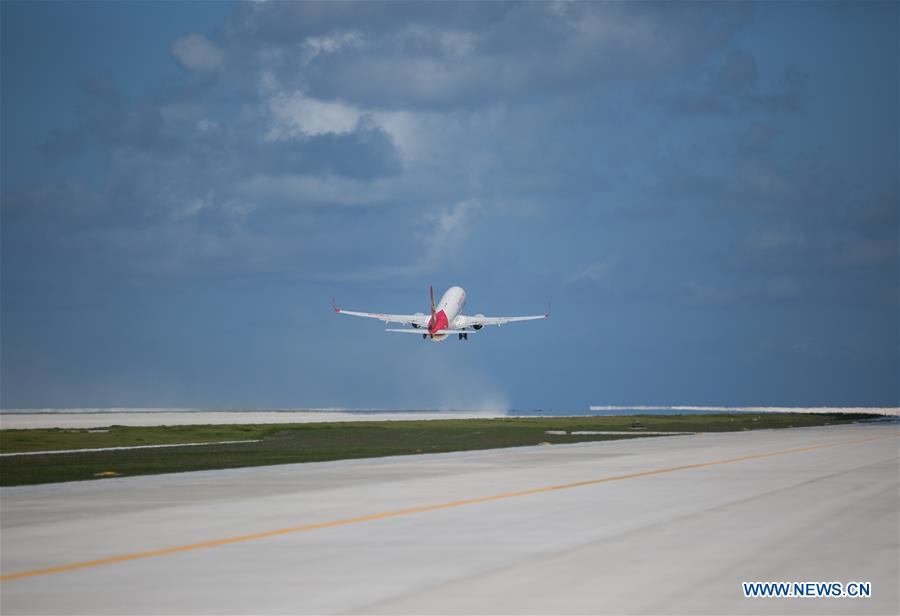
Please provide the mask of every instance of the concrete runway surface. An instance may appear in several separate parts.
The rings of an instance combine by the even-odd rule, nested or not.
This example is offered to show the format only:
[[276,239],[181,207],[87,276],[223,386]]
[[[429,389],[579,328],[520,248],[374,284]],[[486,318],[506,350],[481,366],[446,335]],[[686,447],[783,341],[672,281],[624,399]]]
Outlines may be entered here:
[[[537,613],[804,613],[900,613],[900,443],[897,425],[862,424],[819,428],[664,437],[635,440],[290,465],[1,489],[2,614]],[[744,599],[741,581],[871,581],[871,599]]]

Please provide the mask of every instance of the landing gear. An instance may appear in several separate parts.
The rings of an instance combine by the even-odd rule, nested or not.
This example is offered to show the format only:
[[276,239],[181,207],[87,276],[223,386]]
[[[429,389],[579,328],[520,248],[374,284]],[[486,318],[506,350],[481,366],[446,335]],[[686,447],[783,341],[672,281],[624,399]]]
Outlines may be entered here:
[[428,334],[422,334],[422,338],[427,340]]
[[467,333],[459,333],[458,335],[458,339],[461,340],[468,340]]

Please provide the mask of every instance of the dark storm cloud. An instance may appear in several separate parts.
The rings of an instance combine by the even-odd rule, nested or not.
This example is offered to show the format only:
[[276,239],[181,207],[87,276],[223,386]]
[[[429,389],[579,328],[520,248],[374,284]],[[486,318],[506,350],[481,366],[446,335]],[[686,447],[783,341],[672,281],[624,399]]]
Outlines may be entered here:
[[[84,79],[85,112],[82,124],[70,130],[55,129],[40,149],[48,159],[58,160],[79,155],[86,146],[100,147],[107,165],[97,188],[69,193],[61,184],[47,183],[44,189],[25,190],[22,194],[39,195],[40,211],[78,212],[88,193],[103,196],[89,199],[109,204],[104,213],[91,222],[107,228],[111,221],[122,228],[154,222],[147,230],[148,235],[159,234],[162,247],[175,236],[182,237],[186,220],[192,220],[197,232],[209,233],[211,237],[231,228],[220,244],[228,246],[234,226],[243,224],[252,212],[278,204],[241,200],[239,184],[260,174],[328,178],[335,177],[363,181],[399,174],[403,165],[392,138],[363,115],[347,132],[283,135],[275,139],[266,136],[271,126],[271,116],[261,107],[235,110],[221,105],[222,87],[213,83],[158,89],[153,95],[135,101],[120,94],[109,76]],[[23,200],[12,197],[10,210],[28,212],[15,204]],[[169,225],[177,231],[172,235],[165,231]],[[103,235],[92,238],[102,244]]]
[[119,94],[111,77],[107,75],[84,78],[82,82],[86,112],[81,125],[69,130],[54,128],[49,139],[41,145],[42,152],[51,158],[57,159],[79,155],[86,143],[93,140],[110,149],[129,148],[151,151],[171,151],[184,147],[179,134],[166,127],[161,108],[151,100],[130,101]]
[[672,87],[672,92],[664,93],[657,99],[665,108],[674,112],[688,114],[719,114],[796,112],[800,110],[805,98],[809,77],[808,73],[792,68],[785,69],[773,85],[766,87],[759,84],[756,58],[742,50],[736,49],[730,52],[721,65],[708,68],[702,78],[697,79],[699,86],[689,82]]

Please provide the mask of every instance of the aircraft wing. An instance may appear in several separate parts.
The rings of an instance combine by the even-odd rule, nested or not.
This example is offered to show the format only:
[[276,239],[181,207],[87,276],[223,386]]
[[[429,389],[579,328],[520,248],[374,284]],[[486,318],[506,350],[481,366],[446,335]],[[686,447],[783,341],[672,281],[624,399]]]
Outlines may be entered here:
[[411,325],[415,325],[421,327],[427,327],[430,319],[429,315],[419,314],[408,315],[400,314],[391,314],[375,313],[351,311],[340,309],[333,305],[334,311],[339,314],[343,314],[351,316],[371,318],[380,320],[386,323],[397,323]]
[[524,316],[500,317],[487,317],[479,315],[472,316],[459,315],[454,323],[459,327],[468,328],[479,326],[495,325],[499,326],[508,323],[524,321],[545,319],[549,318],[549,313],[544,315]]

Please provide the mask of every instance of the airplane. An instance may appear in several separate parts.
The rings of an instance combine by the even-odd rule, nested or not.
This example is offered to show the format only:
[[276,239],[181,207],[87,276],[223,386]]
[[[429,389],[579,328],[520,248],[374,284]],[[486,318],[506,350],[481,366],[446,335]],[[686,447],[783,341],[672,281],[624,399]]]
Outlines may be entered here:
[[466,299],[466,294],[463,288],[455,285],[446,291],[437,305],[435,302],[433,288],[429,285],[429,292],[431,303],[431,316],[419,312],[411,315],[359,312],[344,310],[337,307],[332,299],[332,308],[338,314],[378,319],[386,323],[399,323],[409,325],[412,329],[388,328],[386,332],[421,334],[422,338],[436,342],[445,340],[450,335],[457,334],[459,340],[468,340],[468,334],[480,330],[487,325],[501,325],[513,322],[543,319],[549,318],[549,309],[545,315],[504,317],[487,317],[481,314],[470,316],[460,314]]

